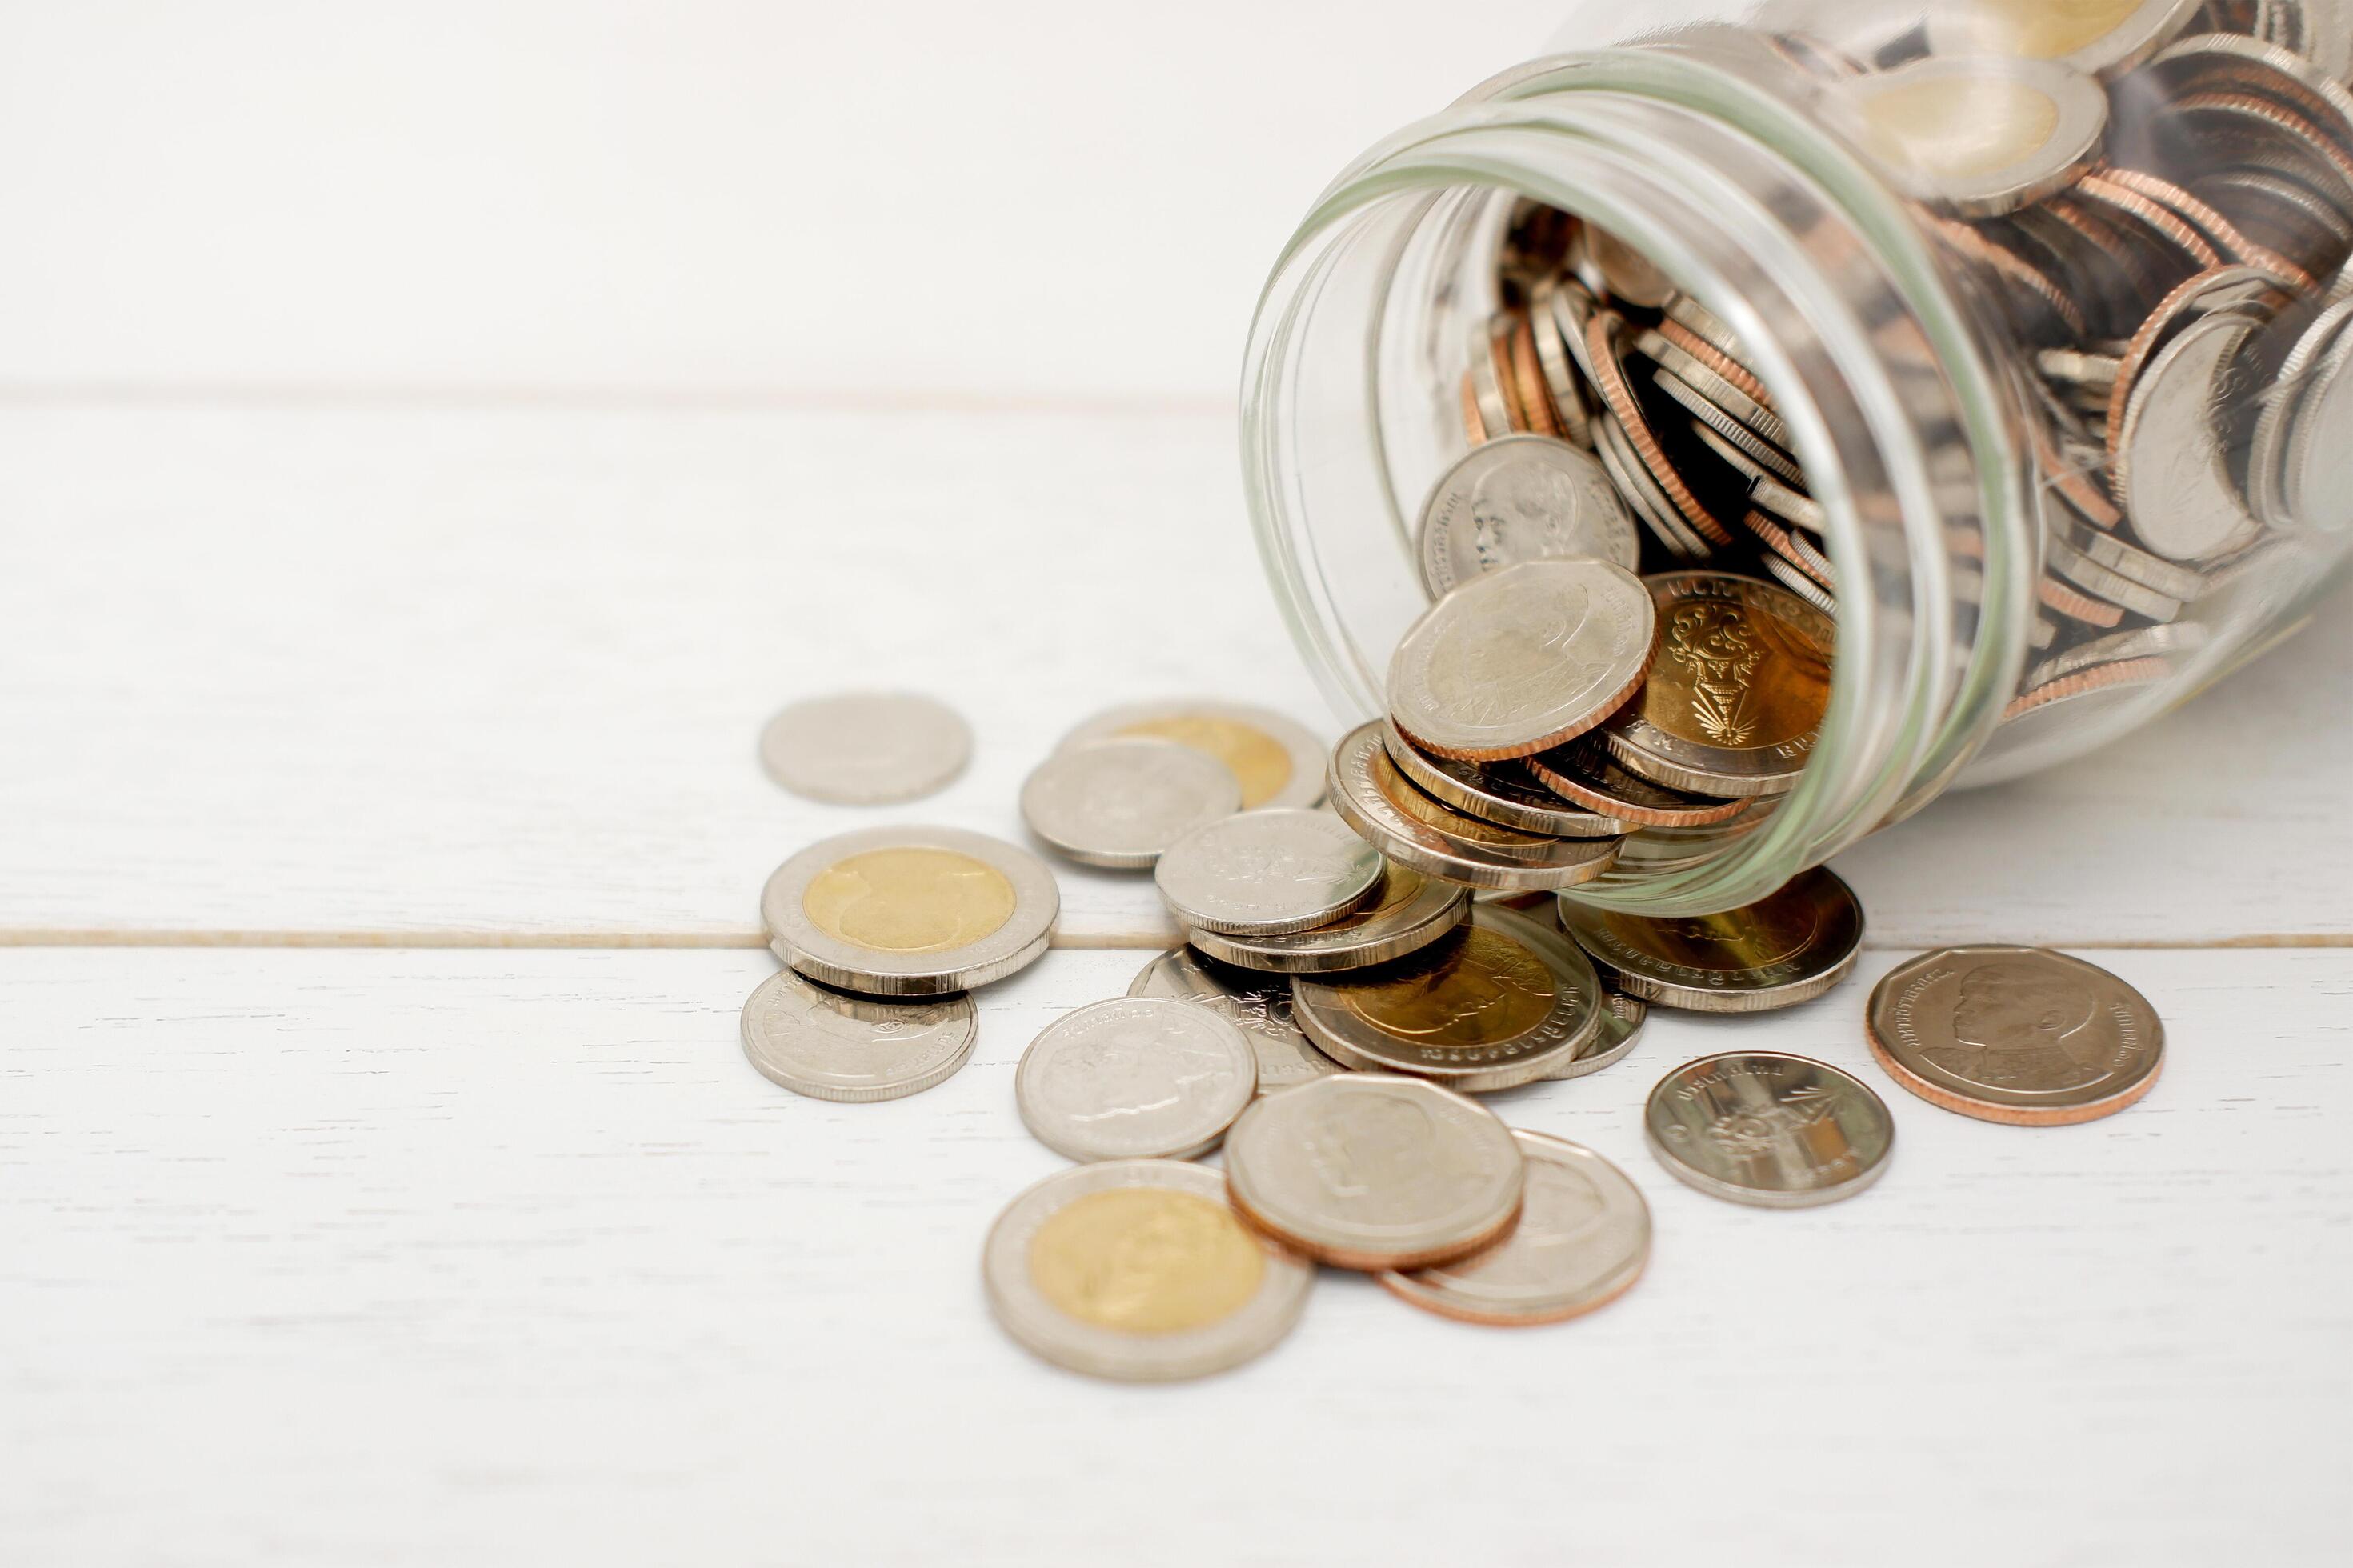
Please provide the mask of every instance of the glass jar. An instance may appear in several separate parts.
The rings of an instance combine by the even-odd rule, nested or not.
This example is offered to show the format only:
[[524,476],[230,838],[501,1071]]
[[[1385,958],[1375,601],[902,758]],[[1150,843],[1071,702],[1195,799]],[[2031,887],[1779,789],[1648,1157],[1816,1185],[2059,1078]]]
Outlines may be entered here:
[[[1364,153],[1321,196],[1275,265],[1252,328],[1242,390],[1245,479],[1262,556],[1293,631],[1337,708],[1380,714],[1389,652],[1434,597],[1416,550],[1424,498],[1474,442],[1514,430],[1595,444],[1622,493],[1660,452],[1701,515],[1658,489],[1635,497],[1644,574],[1707,564],[1787,585],[1836,616],[1827,708],[1795,788],[1719,826],[1638,833],[1609,875],[1574,896],[1643,914],[1701,914],[1751,901],[1953,787],[2003,780],[2082,754],[2180,702],[2291,634],[2344,569],[2353,529],[2353,19],[2332,0],[1966,0],[1913,8],[1854,0],[1745,6],[1680,2],[1638,8],[1655,32],[1611,46],[1626,7],[1580,6],[1550,55],[1514,68]],[[1598,308],[1622,335],[1639,405],[1622,409],[1561,364]]]

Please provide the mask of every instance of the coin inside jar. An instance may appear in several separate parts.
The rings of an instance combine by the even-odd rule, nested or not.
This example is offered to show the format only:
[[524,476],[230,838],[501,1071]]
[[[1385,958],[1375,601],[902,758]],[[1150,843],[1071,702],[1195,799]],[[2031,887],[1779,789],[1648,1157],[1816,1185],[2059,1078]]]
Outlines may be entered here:
[[1269,975],[1220,963],[1187,948],[1164,953],[1148,963],[1131,983],[1128,995],[1167,998],[1202,1006],[1239,1026],[1257,1058],[1257,1092],[1263,1094],[1345,1070],[1309,1042],[1295,1020],[1290,982],[1280,975]]
[[1570,1062],[1600,1032],[1602,988],[1588,961],[1559,933],[1498,907],[1478,906],[1463,927],[1409,958],[1352,976],[1298,978],[1293,984],[1294,1015],[1311,1040],[1333,1058],[1353,1068],[1423,1076],[1463,1092],[1487,1092],[1533,1081]]
[[1145,868],[1153,866],[1168,846],[1196,828],[1233,815],[1240,806],[1241,790],[1229,767],[1204,752],[1166,740],[1138,738],[1069,744],[1050,757],[1029,775],[1020,795],[1021,813],[1032,832],[1058,851],[1082,863],[1110,868]]
[[1839,1068],[1803,1058],[1774,1053],[1732,1052],[1691,1062],[1662,1077],[1645,1103],[1645,1131],[1654,1153],[1671,1175],[1710,1195],[1753,1206],[1784,1208],[1813,1206],[1856,1195],[1883,1175],[1894,1142],[1894,1123],[1884,1105],[1869,1088]]
[[1927,18],[1929,47],[1938,56],[1997,53],[2060,63],[2090,74],[2107,75],[2137,66],[2186,28],[2204,0],[1972,0],[1968,5],[1934,10]]
[[1588,838],[1621,837],[1633,831],[1635,825],[1581,808],[1550,789],[1530,769],[1530,760],[1485,763],[1465,763],[1423,753],[1391,722],[1384,725],[1382,738],[1390,761],[1415,786],[1444,805],[1496,826],[1554,837]]
[[1226,1201],[1220,1176],[1196,1166],[1166,1161],[1116,1161],[1060,1172],[1018,1195],[992,1227],[984,1250],[984,1279],[992,1310],[1013,1339],[1050,1363],[1093,1376],[1136,1381],[1164,1381],[1206,1375],[1248,1361],[1278,1342],[1296,1322],[1313,1281],[1313,1268],[1301,1258],[1240,1223]]
[[1032,855],[987,836],[944,826],[872,828],[824,840],[794,855],[768,879],[761,907],[773,950],[793,968],[820,982],[874,995],[934,995],[971,989],[1013,973],[1042,955],[1050,942],[1060,903],[1052,873]]
[[1988,945],[1939,950],[1894,967],[1874,987],[1866,1014],[1868,1040],[1876,1058],[1901,1086],[1934,1104],[1979,1120],[2021,1126],[2065,1126],[2111,1115],[2138,1101],[2153,1088],[2163,1064],[2162,1022],[2146,998],[2105,969],[2044,949]]
[[1492,1326],[1529,1326],[1567,1321],[1616,1300],[1641,1278],[1651,1250],[1651,1219],[1640,1190],[1616,1165],[1582,1145],[1524,1130],[1513,1131],[1525,1161],[1525,1190],[1520,1219],[1509,1237],[1487,1248],[1453,1262],[1410,1272],[1386,1271],[1377,1277],[1383,1288],[1408,1302],[1443,1316]]
[[1417,536],[1424,579],[1433,595],[1442,595],[1470,578],[1527,560],[1597,557],[1632,571],[1641,555],[1634,521],[1601,465],[1591,456],[1548,436],[1520,436],[1487,442],[1461,458],[1440,479],[1424,506]]
[[1336,817],[1317,810],[1261,810],[1214,822],[1186,836],[1163,855],[1155,869],[1156,886],[1174,916],[1187,928],[1247,935],[1275,935],[1304,930],[1331,921],[1360,905],[1380,881],[1382,858]]
[[1801,873],[1766,899],[1720,914],[1683,917],[1650,917],[1596,908],[1564,899],[1559,909],[1562,927],[1595,961],[1611,973],[1619,987],[1656,1005],[1714,1013],[1749,1013],[1791,1006],[1821,995],[1851,972],[1860,952],[1864,922],[1862,906],[1843,881],[1824,868]]
[[1051,1024],[1032,1041],[1016,1072],[1016,1098],[1023,1121],[1040,1142],[1076,1161],[1192,1157],[1213,1148],[1257,1091],[1257,1058],[1238,1025],[1218,1013],[1164,997],[1131,997],[1083,1005]]
[[1863,138],[1901,188],[1920,201],[1967,216],[1991,216],[2014,211],[2066,186],[2090,164],[2099,151],[2108,118],[2107,97],[2095,80],[2064,66],[2045,61],[1981,57],[1930,59],[1858,79],[1846,85],[1846,96]]
[[1075,728],[1060,743],[1066,746],[1114,738],[1160,739],[1192,747],[1224,763],[1240,784],[1242,809],[1313,807],[1322,800],[1324,742],[1304,726],[1281,713],[1253,705],[1193,698],[1124,705],[1093,716]]
[[1251,1224],[1311,1257],[1337,1267],[1372,1270],[1424,1268],[1473,1252],[1505,1235],[1518,1214],[1525,1178],[1523,1157],[1509,1128],[1474,1101],[1422,1079],[1350,1073],[1324,1079],[1260,1100],[1242,1115],[1227,1142],[1225,1163],[1229,1198]]
[[759,750],[764,767],[779,784],[809,799],[842,805],[897,804],[921,798],[946,787],[964,769],[972,751],[972,731],[958,714],[933,698],[909,693],[852,692],[802,700],[776,714],[763,730]]
[[1417,789],[1390,762],[1377,721],[1351,731],[1335,751],[1331,775],[1334,807],[1352,828],[1375,845],[1381,857],[1434,878],[1463,886],[1511,891],[1554,891],[1598,879],[1617,862],[1622,839],[1556,839],[1501,826],[1454,811]]
[[787,969],[770,976],[754,991],[743,1008],[740,1026],[743,1047],[751,1064],[771,1080],[800,1095],[839,1102],[871,1102],[910,1096],[945,1080],[968,1060],[977,1038],[977,1012],[968,995],[928,1001],[881,1000],[834,991]]
[[1381,880],[1366,902],[1334,921],[1301,931],[1268,936],[1248,936],[1196,930],[1189,933],[1190,944],[1210,958],[1247,969],[1275,974],[1325,973],[1359,969],[1405,956],[1443,935],[1466,915],[1471,895],[1467,889],[1429,878],[1405,866],[1385,862]]

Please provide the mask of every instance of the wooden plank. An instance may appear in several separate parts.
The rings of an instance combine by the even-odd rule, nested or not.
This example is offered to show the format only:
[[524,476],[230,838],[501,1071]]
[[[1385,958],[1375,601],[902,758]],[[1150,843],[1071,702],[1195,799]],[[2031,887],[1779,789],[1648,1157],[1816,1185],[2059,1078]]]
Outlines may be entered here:
[[[1296,1335],[1240,1374],[1183,1388],[1127,1390],[1058,1373],[1025,1357],[989,1321],[975,1276],[984,1230],[1012,1193],[1062,1164],[1024,1134],[1011,1106],[1011,1068],[1031,1033],[1065,1008],[1124,989],[1133,955],[1059,954],[983,998],[983,1043],[961,1076],[912,1100],[853,1108],[795,1099],[752,1072],[734,1043],[737,1005],[769,964],[756,952],[0,952],[0,1558],[82,1564],[567,1560],[919,1563],[969,1562],[1723,1561],[1829,1564],[2328,1560],[2353,1333],[2343,1235],[2352,1222],[2353,953],[2115,954],[2166,1016],[2172,1059],[2141,1108],[2077,1130],[2006,1130],[1948,1115],[1895,1091],[1867,1061],[1856,1016],[1877,962],[1830,999],[1776,1018],[1708,1022],[1663,1016],[1623,1068],[1498,1099],[1507,1120],[1581,1140],[1621,1163],[1654,1205],[1655,1260],[1627,1300],[1576,1324],[1522,1333],[1429,1319],[1356,1279],[1326,1274]],[[1666,1179],[1641,1143],[1639,1102],[1670,1064],[1731,1045],[1802,1049],[1880,1084],[1901,1126],[1893,1169],[1871,1194],[1821,1211],[1777,1215],[1715,1203]]]

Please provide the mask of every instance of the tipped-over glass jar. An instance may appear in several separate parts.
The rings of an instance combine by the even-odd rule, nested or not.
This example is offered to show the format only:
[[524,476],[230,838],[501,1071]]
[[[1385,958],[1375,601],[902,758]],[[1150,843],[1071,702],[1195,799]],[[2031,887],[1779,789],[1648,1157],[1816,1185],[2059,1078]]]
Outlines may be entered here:
[[[1647,576],[1699,569],[1756,581],[1835,617],[1825,708],[1812,734],[1784,739],[1803,764],[1786,791],[1710,825],[1645,829],[1579,898],[1635,912],[1695,915],[1750,901],[1956,785],[1999,781],[2084,753],[2178,703],[2292,633],[2345,567],[2353,511],[2353,0],[1954,0],[1923,7],[1845,0],[1745,6],[1678,1],[1637,8],[1651,34],[1614,45],[1624,6],[1582,5],[1549,56],[1513,68],[1366,153],[1323,195],[1276,265],[1252,330],[1242,391],[1245,472],[1262,554],[1294,630],[1335,704],[1367,717],[1388,711],[1387,668],[1402,635],[1460,578],[1533,555],[1587,552],[1614,507]],[[1662,645],[1715,741],[1754,727],[1738,636],[1728,646]],[[1432,489],[1472,447],[1517,434],[1591,482],[1525,480],[1440,505]],[[1572,746],[1645,773],[1641,758],[1588,736]]]

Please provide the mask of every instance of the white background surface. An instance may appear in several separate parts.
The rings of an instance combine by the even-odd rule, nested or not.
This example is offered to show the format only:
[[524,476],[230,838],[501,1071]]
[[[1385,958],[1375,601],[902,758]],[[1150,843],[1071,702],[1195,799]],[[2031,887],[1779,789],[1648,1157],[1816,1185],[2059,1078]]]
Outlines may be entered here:
[[[1240,1374],[1182,1389],[1121,1390],[1044,1369],[994,1331],[976,1280],[981,1233],[1014,1191],[1058,1167],[1013,1115],[1011,1065],[1045,1021],[1124,987],[1162,928],[1134,880],[1066,872],[1067,936],[1078,946],[986,995],[976,1061],[939,1090],[890,1106],[833,1107],[785,1095],[742,1061],[734,1014],[761,974],[756,889],[793,847],[872,816],[793,802],[752,761],[760,720],[791,696],[856,681],[929,687],[973,718],[981,747],[966,779],[915,813],[1014,835],[1017,782],[1070,721],[1109,701],[1188,689],[1270,701],[1330,728],[1272,614],[1241,519],[1228,398],[1251,295],[1290,220],[1347,154],[1547,35],[1556,7],[1207,4],[1167,14],[1089,7],[432,5],[378,11],[244,4],[8,7],[0,28],[0,1560],[11,1563],[599,1562],[2331,1563],[2353,1375],[2353,1037],[2346,615],[2149,733],[2058,774],[1944,805],[1848,858],[1880,951],[1832,997],[1736,1026],[1662,1016],[1624,1068],[1503,1098],[1508,1120],[1590,1142],[1644,1186],[1659,1228],[1651,1276],[1607,1312],[1528,1335],[1448,1325],[1330,1275],[1289,1342]],[[1946,1115],[1884,1085],[1860,1041],[1862,996],[1897,950],[1984,938],[2090,950],[2157,1001],[2171,1036],[2168,1075],[2141,1108],[2082,1130],[2010,1131]],[[1862,1199],[1808,1215],[1754,1214],[1680,1189],[1641,1151],[1636,1109],[1659,1071],[1729,1045],[1804,1050],[1883,1085],[1901,1129],[1892,1173]]]

